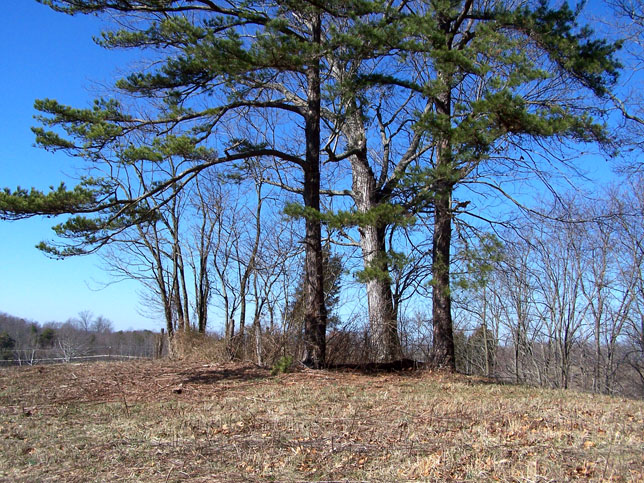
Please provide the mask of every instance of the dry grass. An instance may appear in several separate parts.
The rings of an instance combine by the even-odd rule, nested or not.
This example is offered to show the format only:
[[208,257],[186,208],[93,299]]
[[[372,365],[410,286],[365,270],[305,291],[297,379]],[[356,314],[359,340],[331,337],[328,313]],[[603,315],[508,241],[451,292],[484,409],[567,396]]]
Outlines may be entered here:
[[212,365],[178,362],[101,363],[0,370],[0,478],[7,481],[90,480],[176,481],[188,479],[199,481],[290,481],[341,480],[362,481],[449,480],[556,481],[575,479],[630,481],[644,480],[644,403],[640,401],[495,384],[479,379],[430,373],[368,374],[306,371],[272,377],[269,372],[247,365]]

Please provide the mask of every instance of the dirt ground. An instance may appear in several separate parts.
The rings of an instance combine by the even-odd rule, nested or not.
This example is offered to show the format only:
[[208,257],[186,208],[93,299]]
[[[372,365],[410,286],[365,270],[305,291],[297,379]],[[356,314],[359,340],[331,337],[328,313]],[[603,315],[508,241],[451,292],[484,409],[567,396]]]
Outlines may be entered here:
[[303,370],[276,376],[251,364],[219,364],[179,361],[138,361],[11,368],[0,370],[0,481],[360,481],[558,481],[576,479],[627,481],[644,481],[644,402],[587,394],[496,384],[485,379],[420,371],[372,373]]
[[32,402],[33,409],[70,402],[79,403],[102,403],[127,401],[129,403],[154,403],[166,400],[175,400],[180,393],[182,400],[202,399],[233,388],[244,388],[239,383],[243,381],[258,381],[270,377],[270,371],[255,366],[235,363],[225,364],[211,364],[191,362],[145,361],[128,361],[126,362],[108,362],[56,365],[48,365],[9,369],[4,373],[0,371],[0,387],[7,385],[15,385],[19,389],[16,393],[21,402]]

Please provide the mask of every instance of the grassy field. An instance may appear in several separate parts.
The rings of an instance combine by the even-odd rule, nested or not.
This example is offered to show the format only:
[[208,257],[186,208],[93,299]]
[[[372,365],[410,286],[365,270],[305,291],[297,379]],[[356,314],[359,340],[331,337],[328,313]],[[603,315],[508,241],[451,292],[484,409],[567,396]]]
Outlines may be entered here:
[[80,364],[4,369],[0,371],[0,479],[4,481],[90,480],[173,481],[375,481],[446,480],[557,481],[573,479],[644,481],[644,402],[577,393],[495,384],[481,379],[424,372],[368,375],[348,372],[304,371],[276,376],[250,365],[215,365],[166,361]]

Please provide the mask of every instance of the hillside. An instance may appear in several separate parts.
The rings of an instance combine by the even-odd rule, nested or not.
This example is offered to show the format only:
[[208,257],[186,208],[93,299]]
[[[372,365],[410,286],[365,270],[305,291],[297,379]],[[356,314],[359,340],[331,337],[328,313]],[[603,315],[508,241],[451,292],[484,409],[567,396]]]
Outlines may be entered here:
[[175,481],[357,480],[386,481],[442,479],[524,481],[584,479],[627,481],[644,479],[644,402],[586,394],[495,384],[481,379],[424,372],[384,374],[362,374],[349,372],[305,371],[276,376],[250,365],[163,362],[105,363],[14,368],[0,370],[0,479],[7,481],[86,480]]

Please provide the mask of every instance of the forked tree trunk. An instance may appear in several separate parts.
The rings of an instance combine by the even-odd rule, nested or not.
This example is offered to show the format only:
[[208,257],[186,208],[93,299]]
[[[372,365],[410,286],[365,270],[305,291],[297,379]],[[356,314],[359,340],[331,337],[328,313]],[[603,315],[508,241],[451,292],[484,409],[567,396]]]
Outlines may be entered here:
[[[388,362],[402,358],[402,353],[397,324],[397,314],[394,308],[393,297],[388,269],[384,227],[380,227],[377,223],[359,228],[361,246],[363,257],[364,267],[368,268],[375,265],[378,269],[380,276],[368,279],[366,285],[371,344],[374,349],[373,356],[376,362]],[[363,146],[359,153],[351,157],[352,169],[352,196],[358,212],[366,213],[377,207],[380,199],[375,176],[368,162],[364,129],[360,116],[356,114],[353,120],[347,126],[347,136],[354,146]]]

